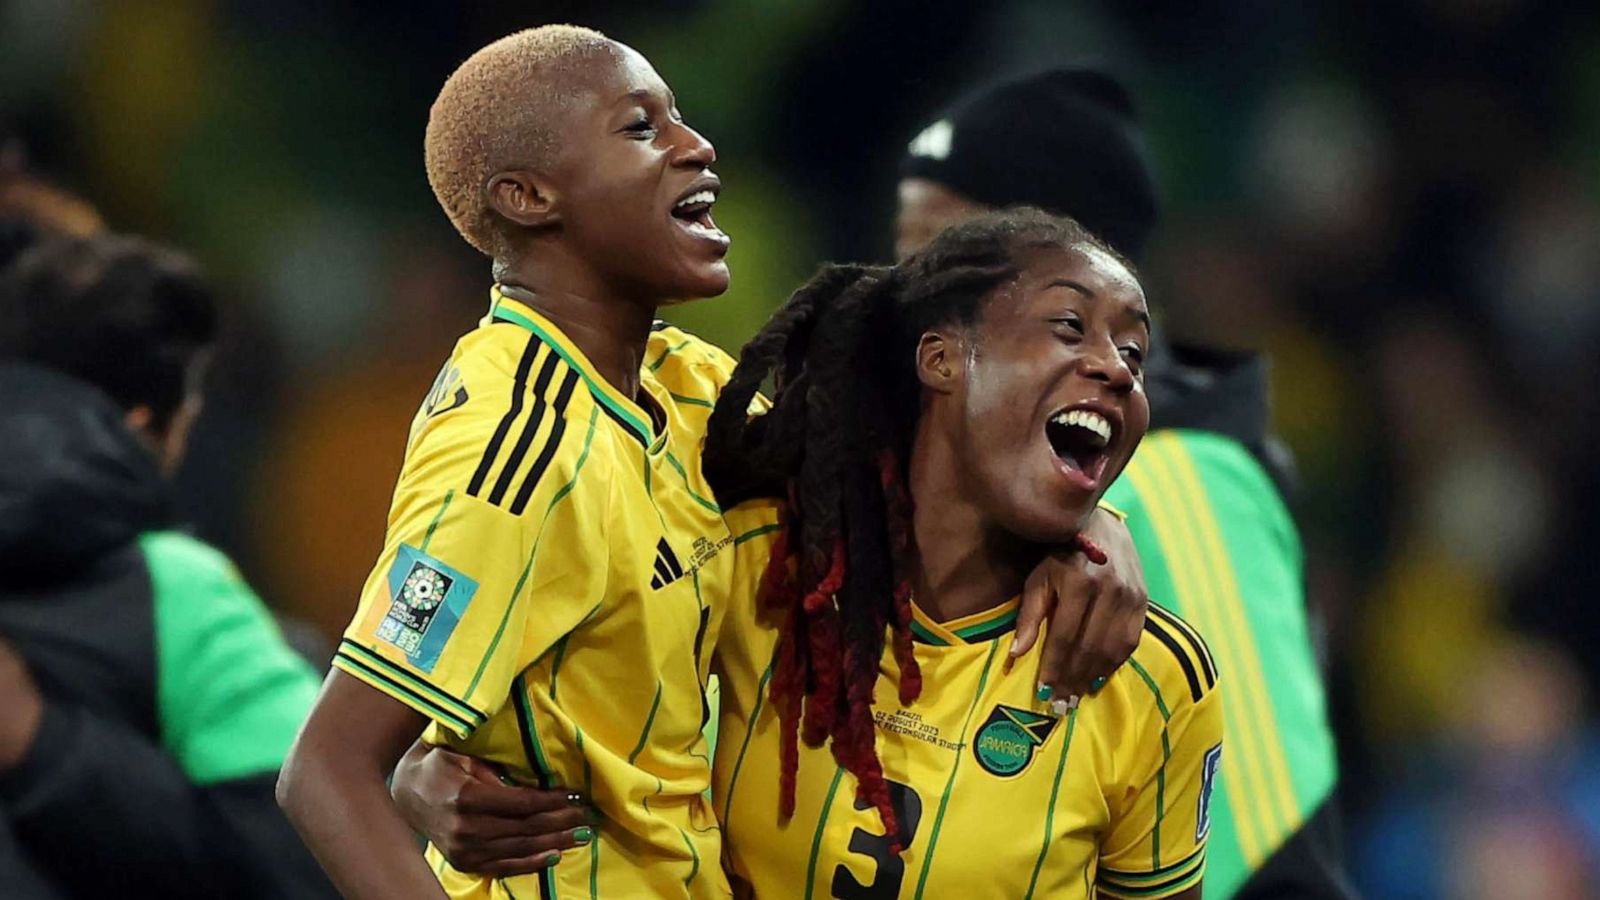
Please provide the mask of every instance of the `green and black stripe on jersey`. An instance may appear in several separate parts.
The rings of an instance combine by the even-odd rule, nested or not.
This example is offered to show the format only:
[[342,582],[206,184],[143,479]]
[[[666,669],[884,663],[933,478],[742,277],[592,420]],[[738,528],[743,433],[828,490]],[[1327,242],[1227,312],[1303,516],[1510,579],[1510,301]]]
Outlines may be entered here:
[[1202,846],[1180,861],[1147,872],[1121,872],[1101,866],[1096,875],[1097,894],[1122,900],[1137,900],[1142,897],[1167,896],[1175,890],[1189,887],[1198,882],[1204,868],[1206,848]]
[[[618,425],[631,438],[647,449],[651,447],[655,436],[646,424],[619,410],[605,393],[596,386],[591,373],[579,373],[590,380],[591,392],[602,411]],[[546,335],[536,322],[497,301],[490,317],[497,322],[516,325],[530,332],[537,342]],[[553,353],[561,354],[561,349],[551,346]],[[563,356],[564,361],[570,366],[573,361]],[[652,330],[661,330],[654,326]]]
[[1215,687],[1217,675],[1215,664],[1209,649],[1202,638],[1191,627],[1169,611],[1154,603],[1149,603],[1144,631],[1165,646],[1177,660],[1184,674],[1193,701],[1198,702],[1204,694]]
[[[565,412],[580,374],[539,337],[530,333],[515,373],[507,410],[497,426],[467,487],[468,494],[520,516],[558,450],[566,430]],[[517,476],[529,454],[534,454],[533,462],[519,482]],[[547,416],[553,419],[541,442],[538,434]],[[513,444],[505,446],[520,419],[521,425]],[[531,394],[531,407],[524,417],[523,412]],[[490,480],[498,465],[498,476]]]
[[464,700],[447,692],[356,642],[347,638],[340,641],[335,657],[350,667],[365,673],[402,695],[412,698],[432,717],[468,734],[487,721],[487,715]]
[[[1020,610],[1015,605],[1000,607],[987,613],[963,618],[960,626],[941,626],[962,643],[976,644],[994,640],[1015,630]],[[910,626],[914,642],[938,646],[950,646],[953,642],[929,627],[921,621],[914,619]]]

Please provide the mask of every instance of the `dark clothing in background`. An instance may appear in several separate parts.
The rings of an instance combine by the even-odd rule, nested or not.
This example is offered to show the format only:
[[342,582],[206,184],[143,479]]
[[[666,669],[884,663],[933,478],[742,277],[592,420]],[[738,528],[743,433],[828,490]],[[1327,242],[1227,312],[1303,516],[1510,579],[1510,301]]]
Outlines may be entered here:
[[0,820],[0,884],[9,900],[64,900],[64,895],[49,883],[36,869],[17,844],[8,822]]
[[278,767],[316,692],[316,676],[284,643],[269,614],[220,552],[174,530],[167,484],[110,399],[74,379],[34,367],[0,364],[0,418],[4,463],[0,468],[0,636],[24,658],[47,704],[37,739],[22,763],[0,777],[0,894],[25,897],[47,885],[61,897],[222,897],[309,898],[337,896],[276,805],[273,793]]
[[1285,445],[1269,432],[1268,365],[1260,354],[1219,350],[1192,345],[1165,344],[1152,357],[1146,372],[1146,384],[1151,406],[1150,432],[1166,429],[1186,429],[1216,433],[1241,443],[1265,470],[1285,500],[1293,501],[1296,481],[1293,458]]

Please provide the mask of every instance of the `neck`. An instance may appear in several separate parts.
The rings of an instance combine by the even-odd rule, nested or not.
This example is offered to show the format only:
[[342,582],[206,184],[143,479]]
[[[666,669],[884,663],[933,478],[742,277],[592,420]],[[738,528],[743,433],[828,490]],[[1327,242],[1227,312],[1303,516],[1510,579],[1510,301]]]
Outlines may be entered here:
[[937,621],[948,621],[989,610],[1017,595],[1037,560],[1038,550],[993,527],[982,514],[980,505],[969,495],[971,488],[960,476],[961,466],[954,447],[935,438],[926,414],[921,418],[911,454],[910,487],[914,502],[912,526],[918,560],[911,575],[917,605]]
[[562,280],[532,267],[509,265],[497,268],[497,279],[504,294],[534,309],[553,323],[579,348],[602,377],[627,397],[637,398],[640,388],[640,374],[645,349],[655,318],[656,309],[653,303],[620,298],[592,283]]

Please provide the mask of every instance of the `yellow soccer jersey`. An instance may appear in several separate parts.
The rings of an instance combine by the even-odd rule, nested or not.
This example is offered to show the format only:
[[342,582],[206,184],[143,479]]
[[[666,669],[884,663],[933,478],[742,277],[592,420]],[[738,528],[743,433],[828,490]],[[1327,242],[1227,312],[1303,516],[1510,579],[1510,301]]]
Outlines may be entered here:
[[490,317],[460,340],[413,425],[388,521],[386,542],[334,664],[432,719],[425,738],[502,766],[519,783],[572,786],[590,796],[604,817],[597,840],[543,873],[499,881],[458,873],[429,850],[440,879],[451,897],[726,897],[717,826],[704,794],[710,779],[703,691],[722,610],[702,582],[730,583],[733,540],[699,468],[699,448],[711,408],[733,365],[728,355],[669,326],[651,335],[640,378],[654,409],[643,408],[602,380],[576,346],[539,313],[495,291]]
[[[715,657],[723,704],[712,795],[724,829],[725,859],[737,897],[856,900],[902,898],[1018,898],[1167,897],[1193,886],[1202,879],[1210,799],[1220,759],[1223,713],[1210,653],[1193,629],[1164,610],[1152,607],[1141,643],[1128,663],[1067,717],[1056,717],[1034,697],[1038,648],[1009,666],[1005,663],[1019,604],[1014,601],[978,615],[940,625],[917,610],[915,651],[923,676],[922,696],[906,708],[898,705],[898,668],[886,651],[876,692],[877,744],[906,852],[893,856],[877,810],[856,799],[854,779],[822,748],[801,747],[795,815],[787,823],[778,817],[780,724],[766,693],[777,634],[749,604],[730,606]],[[750,547],[749,565],[765,561],[760,547]]]

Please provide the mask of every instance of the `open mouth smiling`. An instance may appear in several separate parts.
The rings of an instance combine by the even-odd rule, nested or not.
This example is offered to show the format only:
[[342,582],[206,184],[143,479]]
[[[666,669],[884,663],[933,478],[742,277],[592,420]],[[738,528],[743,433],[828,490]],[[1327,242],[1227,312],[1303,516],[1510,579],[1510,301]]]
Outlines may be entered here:
[[1045,423],[1045,435],[1058,462],[1058,467],[1078,486],[1086,490],[1092,490],[1099,486],[1110,458],[1109,450],[1117,431],[1116,415],[1095,405],[1086,403],[1064,408],[1053,414]]
[[720,185],[713,175],[699,180],[671,208],[670,213],[691,236],[725,246],[730,242],[728,236],[718,228],[712,217],[712,210],[719,196]]

